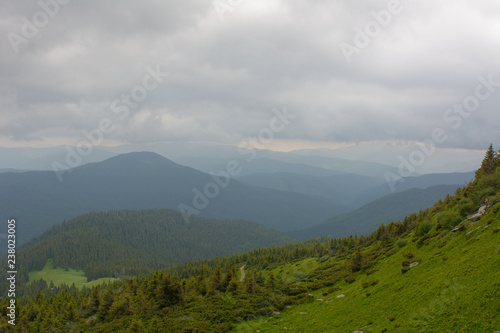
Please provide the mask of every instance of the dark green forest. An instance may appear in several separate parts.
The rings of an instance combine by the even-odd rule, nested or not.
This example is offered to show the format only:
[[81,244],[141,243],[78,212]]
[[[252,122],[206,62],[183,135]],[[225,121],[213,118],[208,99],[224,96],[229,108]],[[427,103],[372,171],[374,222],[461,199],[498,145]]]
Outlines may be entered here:
[[[293,242],[293,239],[276,231],[248,221],[224,221],[212,219],[193,217],[187,224],[180,212],[166,209],[153,209],[149,210],[132,211],[128,210],[85,214],[55,226],[41,236],[29,241],[17,251],[17,260],[22,263],[17,274],[21,288],[28,279],[28,273],[43,268],[48,259],[52,259],[56,267],[83,270],[89,281],[103,277],[113,277],[117,278],[149,272],[154,270],[189,261],[230,255],[249,251],[254,249]],[[0,285],[6,284],[3,278]]]

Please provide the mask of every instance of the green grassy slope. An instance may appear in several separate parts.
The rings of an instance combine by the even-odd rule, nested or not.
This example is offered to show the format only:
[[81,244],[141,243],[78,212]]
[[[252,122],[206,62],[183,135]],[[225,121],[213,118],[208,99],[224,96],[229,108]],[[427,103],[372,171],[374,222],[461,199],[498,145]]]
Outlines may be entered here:
[[[436,226],[423,237],[416,237],[415,233],[408,235],[396,244],[386,249],[376,259],[378,264],[355,273],[355,282],[349,283],[344,280],[318,289],[314,288],[315,279],[302,283],[310,292],[304,303],[295,305],[272,318],[262,318],[238,325],[236,331],[282,332],[285,326],[295,332],[348,332],[359,330],[366,332],[470,332],[492,332],[500,328],[500,203],[496,203],[480,221],[473,223],[454,233],[447,230],[435,230]],[[315,271],[334,275],[339,265],[351,261],[353,255],[332,259],[326,264],[318,265]],[[403,274],[403,263],[407,253],[414,253],[409,261],[420,263]],[[373,250],[373,246],[363,250],[367,253]],[[286,265],[275,270],[287,269]]]
[[55,286],[60,286],[64,284],[70,286],[74,283],[77,288],[90,287],[95,286],[104,283],[109,283],[118,279],[114,278],[102,278],[87,282],[87,278],[84,272],[80,270],[70,269],[65,269],[58,267],[54,267],[53,260],[49,259],[47,263],[43,269],[38,271],[33,271],[29,273],[29,280],[28,285],[37,280],[42,280],[46,281],[49,286],[51,283]]

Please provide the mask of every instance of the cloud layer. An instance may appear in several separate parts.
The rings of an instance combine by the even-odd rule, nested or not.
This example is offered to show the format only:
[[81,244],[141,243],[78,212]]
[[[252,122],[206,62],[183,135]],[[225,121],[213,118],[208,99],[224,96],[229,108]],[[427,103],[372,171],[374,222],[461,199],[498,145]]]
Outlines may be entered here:
[[[73,139],[84,138],[82,131],[96,129],[103,118],[111,119],[115,129],[105,139],[121,142],[139,143],[169,141],[200,141],[236,143],[249,136],[255,136],[273,117],[272,109],[285,107],[297,117],[287,129],[276,134],[279,139],[354,142],[381,140],[399,140],[422,141],[431,138],[434,128],[442,128],[448,136],[442,147],[483,149],[491,142],[500,141],[498,107],[500,100],[500,56],[500,3],[489,1],[369,1],[278,1],[270,0],[240,1],[218,0],[213,2],[201,0],[173,1],[70,1],[42,0],[38,2],[1,0],[0,27],[0,134],[12,142],[64,137]],[[475,95],[479,77],[492,79],[494,91],[462,119],[460,126],[445,117],[447,110]],[[169,72],[154,89],[143,88],[149,68]],[[127,105],[128,114],[113,112],[119,106]],[[355,50],[346,57],[345,44]]]

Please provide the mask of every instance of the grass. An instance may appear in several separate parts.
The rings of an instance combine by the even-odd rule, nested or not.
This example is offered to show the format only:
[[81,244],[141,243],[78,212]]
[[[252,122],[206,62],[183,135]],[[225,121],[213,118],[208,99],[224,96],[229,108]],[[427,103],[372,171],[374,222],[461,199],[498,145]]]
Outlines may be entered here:
[[266,270],[262,272],[263,276],[267,279],[267,278],[272,271],[275,277],[288,283],[296,281],[304,277],[315,268],[324,263],[316,258],[308,258],[306,259],[287,263],[271,270]]
[[106,282],[107,283],[111,282],[118,279],[112,278],[103,278],[87,282],[87,278],[84,272],[73,269],[66,270],[62,268],[55,268],[52,259],[48,259],[46,264],[44,268],[40,271],[34,271],[29,273],[29,279],[28,286],[32,281],[41,279],[46,281],[50,285],[51,281],[54,286],[59,286],[63,284],[70,286],[74,283],[76,287],[80,289],[84,286],[88,287],[92,287]]
[[[243,332],[281,332],[286,328],[295,332],[350,332],[361,329],[364,333],[377,332],[458,332],[492,332],[500,329],[500,232],[495,232],[500,226],[500,205],[477,222],[456,233],[431,230],[427,238],[428,244],[420,244],[412,241],[414,235],[405,236],[406,244],[401,248],[397,245],[393,246],[392,254],[378,258],[378,262],[373,268],[377,270],[368,276],[364,270],[355,274],[356,280],[350,284],[342,280],[336,283],[334,288],[328,287],[307,291],[313,295],[282,311],[280,316],[259,318],[238,324],[234,331]],[[287,264],[274,269],[274,273],[291,275],[302,271],[301,267],[312,268],[324,265],[313,257],[297,263]],[[412,251],[415,255],[412,261],[420,262],[418,266],[410,268],[404,275],[401,271],[404,254]],[[337,259],[333,258],[327,262],[333,262]],[[337,298],[340,294],[346,297]]]

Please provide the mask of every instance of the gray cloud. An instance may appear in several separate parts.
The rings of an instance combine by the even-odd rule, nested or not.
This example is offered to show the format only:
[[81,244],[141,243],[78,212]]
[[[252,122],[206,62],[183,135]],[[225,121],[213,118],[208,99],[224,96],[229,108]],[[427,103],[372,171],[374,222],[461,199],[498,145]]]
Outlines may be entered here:
[[[369,44],[347,62],[339,46],[343,42],[353,45],[357,27],[363,29],[374,20],[372,12],[387,10],[389,1],[244,1],[220,19],[211,1],[73,1],[59,6],[58,13],[15,53],[7,37],[10,32],[22,35],[23,17],[33,22],[33,15],[43,10],[37,2],[0,0],[3,10],[0,16],[0,62],[1,134],[16,140],[30,140],[45,137],[82,137],[81,131],[97,128],[103,116],[112,119],[115,128],[108,139],[134,143],[169,141],[203,141],[235,143],[247,136],[255,135],[272,118],[272,108],[285,106],[298,117],[286,130],[276,135],[283,139],[345,141],[354,142],[378,140],[424,140],[430,138],[433,128],[442,127],[450,137],[442,146],[460,148],[483,148],[490,142],[498,140],[500,88],[455,130],[443,117],[444,111],[474,93],[479,77],[491,75],[500,82],[500,5],[490,1],[401,1],[401,9]],[[112,112],[111,104],[143,82],[148,66],[154,68],[158,65],[170,75],[123,119]]]

